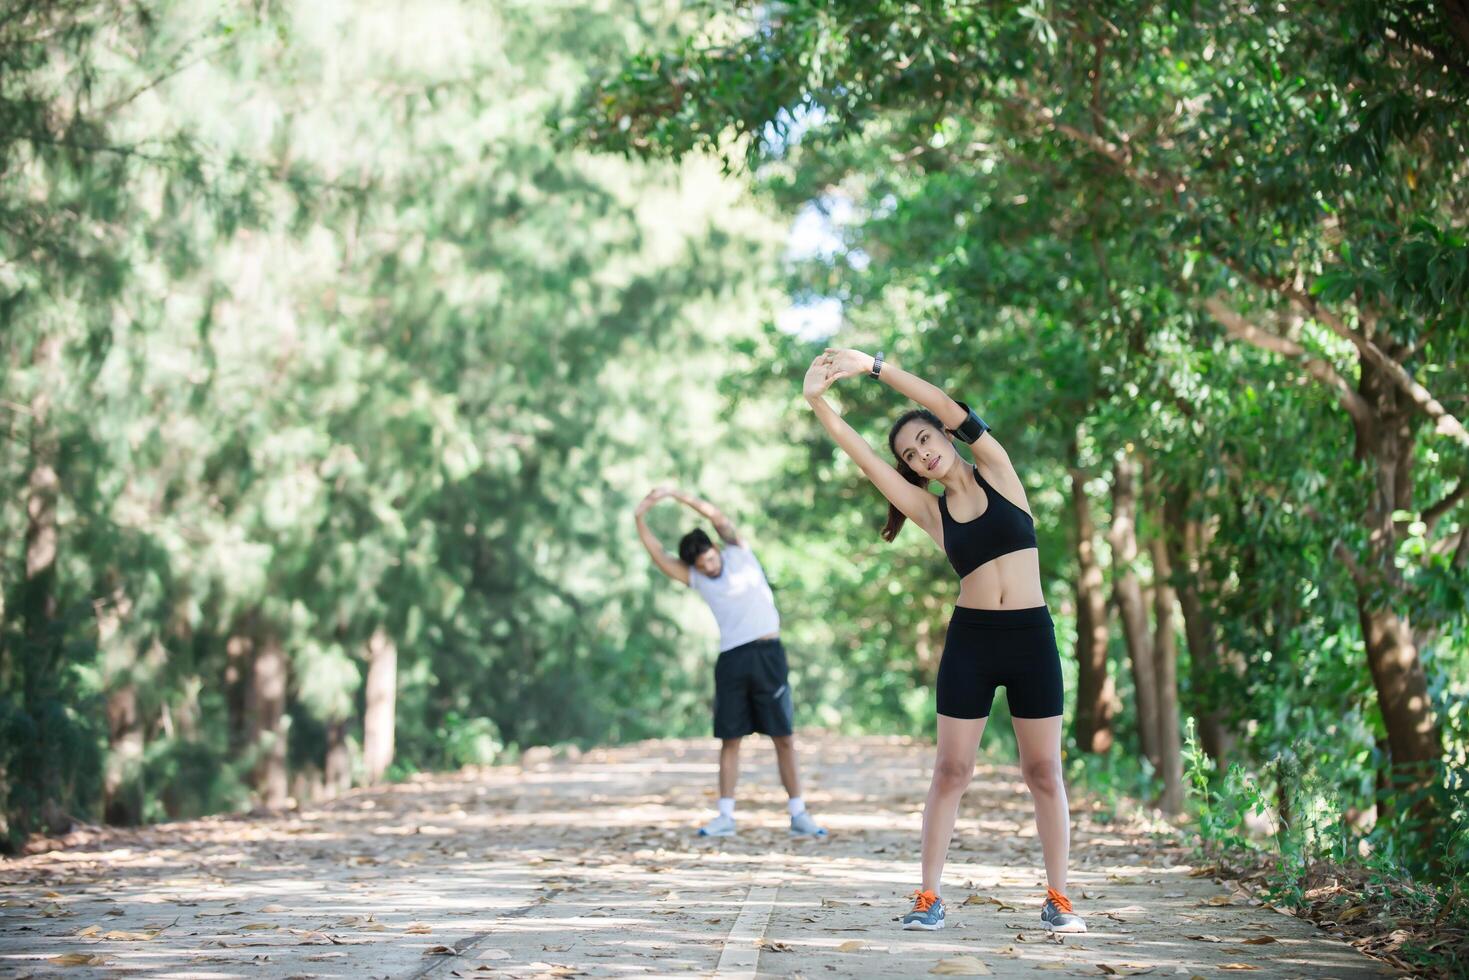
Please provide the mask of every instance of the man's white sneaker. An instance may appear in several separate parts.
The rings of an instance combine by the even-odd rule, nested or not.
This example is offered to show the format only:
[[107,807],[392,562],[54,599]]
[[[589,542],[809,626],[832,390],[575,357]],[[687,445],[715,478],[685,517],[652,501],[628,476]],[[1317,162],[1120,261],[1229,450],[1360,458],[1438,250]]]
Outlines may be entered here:
[[717,815],[717,816],[698,831],[697,836],[702,837],[726,837],[736,835],[736,823],[732,816]]
[[803,810],[800,814],[791,817],[790,830],[791,836],[796,837],[803,836],[819,838],[827,837],[827,830],[817,825],[808,812]]

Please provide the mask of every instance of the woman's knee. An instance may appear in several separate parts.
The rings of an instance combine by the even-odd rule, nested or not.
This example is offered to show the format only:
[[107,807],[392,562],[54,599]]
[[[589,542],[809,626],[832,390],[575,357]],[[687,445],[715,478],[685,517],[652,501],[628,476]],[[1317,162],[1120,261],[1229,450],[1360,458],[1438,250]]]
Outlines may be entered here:
[[1023,776],[1027,785],[1034,795],[1055,795],[1062,790],[1062,777],[1059,759],[1051,758],[1042,759],[1028,761],[1022,765]]
[[945,793],[962,792],[968,785],[973,775],[974,765],[972,760],[940,757],[935,763],[933,783],[938,790]]

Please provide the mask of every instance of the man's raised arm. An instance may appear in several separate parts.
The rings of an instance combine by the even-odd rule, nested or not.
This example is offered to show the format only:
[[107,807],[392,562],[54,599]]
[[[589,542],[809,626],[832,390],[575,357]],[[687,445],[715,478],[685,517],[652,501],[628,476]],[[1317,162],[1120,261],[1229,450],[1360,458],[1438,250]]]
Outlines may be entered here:
[[714,505],[695,496],[679,490],[669,490],[668,495],[689,507],[711,522],[720,536],[726,543],[740,547],[745,547],[745,543],[730,519]]
[[648,510],[659,500],[671,496],[669,491],[660,488],[652,491],[639,503],[635,511],[635,517],[639,537],[656,566],[668,577],[683,584],[688,585],[690,581],[690,571],[688,565],[666,552],[646,523],[645,516]]

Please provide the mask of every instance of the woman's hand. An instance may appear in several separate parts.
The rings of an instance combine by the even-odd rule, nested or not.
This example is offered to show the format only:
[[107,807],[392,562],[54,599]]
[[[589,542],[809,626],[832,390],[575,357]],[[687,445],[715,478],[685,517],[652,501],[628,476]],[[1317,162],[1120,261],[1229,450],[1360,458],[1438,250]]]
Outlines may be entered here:
[[869,374],[874,365],[874,357],[858,350],[827,348],[823,355],[833,371],[833,381],[864,374]]
[[823,354],[814,358],[805,376],[803,383],[803,394],[808,401],[813,403],[821,397],[836,379],[827,355]]

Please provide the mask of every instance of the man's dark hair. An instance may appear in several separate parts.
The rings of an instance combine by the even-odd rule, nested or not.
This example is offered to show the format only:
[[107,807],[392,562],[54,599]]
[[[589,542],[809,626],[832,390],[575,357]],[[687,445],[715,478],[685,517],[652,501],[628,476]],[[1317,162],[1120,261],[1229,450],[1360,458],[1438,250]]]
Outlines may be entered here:
[[715,546],[703,529],[695,529],[687,534],[680,540],[678,549],[679,557],[685,564],[693,565],[700,555]]

